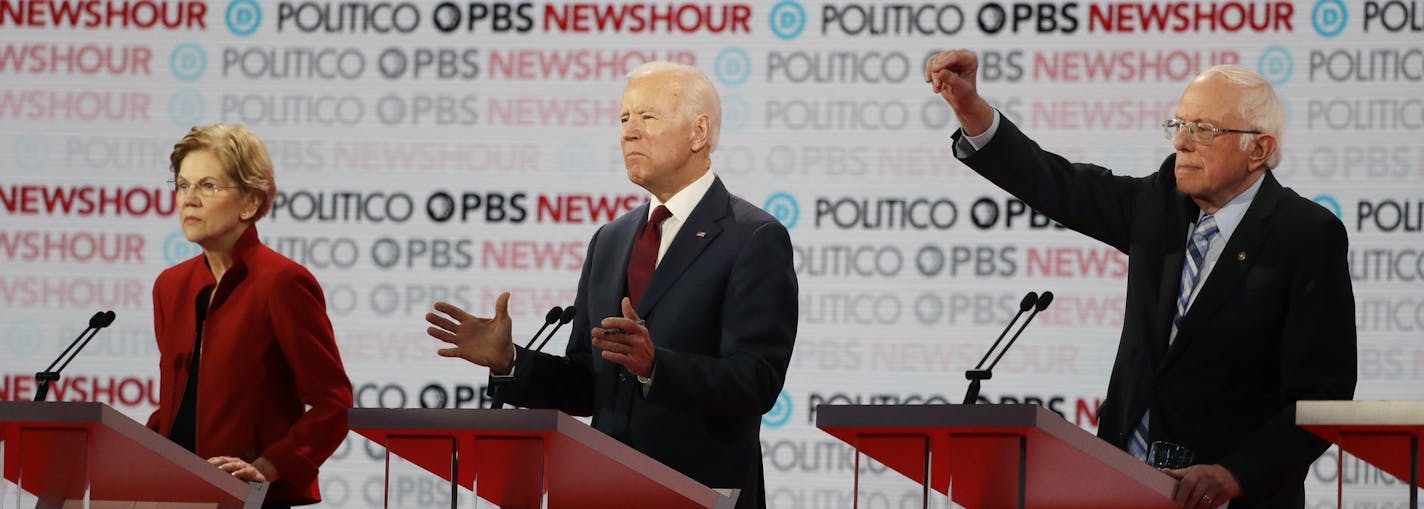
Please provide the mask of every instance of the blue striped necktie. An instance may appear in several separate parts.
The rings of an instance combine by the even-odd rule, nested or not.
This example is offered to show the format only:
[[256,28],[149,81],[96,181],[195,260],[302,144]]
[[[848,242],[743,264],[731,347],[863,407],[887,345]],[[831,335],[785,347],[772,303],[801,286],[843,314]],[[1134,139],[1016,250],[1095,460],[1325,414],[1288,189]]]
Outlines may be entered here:
[[[1211,241],[1219,232],[1214,217],[1206,214],[1199,221],[1186,247],[1186,256],[1183,264],[1180,289],[1173,323],[1174,329],[1179,329],[1181,320],[1187,311],[1195,288],[1199,279]],[[1129,442],[1129,452],[1138,459],[1145,460],[1148,453],[1147,440],[1150,409],[1137,425]]]

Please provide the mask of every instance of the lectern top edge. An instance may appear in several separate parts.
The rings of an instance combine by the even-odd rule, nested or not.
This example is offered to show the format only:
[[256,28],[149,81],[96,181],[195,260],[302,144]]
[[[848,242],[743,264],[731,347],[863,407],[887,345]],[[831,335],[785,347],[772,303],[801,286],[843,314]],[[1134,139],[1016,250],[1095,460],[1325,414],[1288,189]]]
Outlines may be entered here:
[[1057,415],[1036,404],[980,405],[937,404],[933,405],[896,405],[894,422],[886,422],[884,411],[890,405],[816,405],[816,427],[821,428],[856,427],[918,427],[922,426],[993,427],[1031,427],[1049,422],[1048,416],[1061,420]]
[[1361,426],[1384,425],[1424,426],[1424,401],[1299,401],[1296,408],[1296,424],[1301,426],[1324,425],[1357,425]]

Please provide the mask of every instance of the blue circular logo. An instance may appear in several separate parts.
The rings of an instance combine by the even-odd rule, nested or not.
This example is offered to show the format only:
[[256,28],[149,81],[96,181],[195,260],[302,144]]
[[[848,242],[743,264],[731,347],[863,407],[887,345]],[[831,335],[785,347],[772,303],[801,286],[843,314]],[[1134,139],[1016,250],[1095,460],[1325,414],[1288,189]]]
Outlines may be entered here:
[[1322,37],[1335,37],[1343,31],[1348,22],[1348,9],[1342,0],[1319,0],[1312,11],[1312,23],[1315,29]]
[[1312,200],[1316,203],[1321,205],[1333,212],[1339,219],[1343,220],[1343,212],[1340,204],[1332,195],[1317,195]]
[[731,95],[722,97],[722,106],[723,112],[722,127],[724,132],[733,133],[733,134],[742,132],[749,123],[750,111],[748,103],[739,95]]
[[729,47],[721,51],[715,59],[714,70],[719,81],[728,86],[737,86],[746,82],[752,73],[752,64],[749,54],[741,48]]
[[253,34],[259,27],[262,20],[262,9],[255,0],[233,0],[229,5],[225,14],[225,20],[229,29],[233,34],[244,37]]
[[784,391],[778,397],[772,409],[762,416],[762,425],[772,428],[778,428],[789,422],[793,413],[793,406],[791,397]]
[[194,89],[183,89],[176,92],[170,97],[169,108],[170,117],[177,126],[185,129],[199,125],[205,113],[206,105],[203,96]]
[[50,149],[48,141],[44,137],[33,134],[24,134],[16,137],[12,152],[16,167],[26,170],[36,170],[43,169],[48,160]]
[[207,64],[206,55],[202,47],[194,43],[184,43],[174,48],[170,56],[170,68],[175,78],[184,81],[192,81],[200,77],[204,72]]
[[195,256],[199,254],[201,250],[197,244],[189,242],[181,229],[168,235],[165,239],[163,245],[163,252],[164,258],[169,266],[175,265]]
[[1258,59],[1258,71],[1262,76],[1273,84],[1279,86],[1289,81],[1292,77],[1294,64],[1292,55],[1287,49],[1281,46],[1272,46],[1265,49]]
[[763,208],[785,226],[789,230],[795,226],[799,219],[799,205],[795,198],[788,193],[783,192],[774,194],[767,199]]
[[806,11],[800,3],[793,0],[784,0],[773,7],[770,13],[770,27],[775,35],[784,40],[794,39],[800,36],[806,26],[807,18]]

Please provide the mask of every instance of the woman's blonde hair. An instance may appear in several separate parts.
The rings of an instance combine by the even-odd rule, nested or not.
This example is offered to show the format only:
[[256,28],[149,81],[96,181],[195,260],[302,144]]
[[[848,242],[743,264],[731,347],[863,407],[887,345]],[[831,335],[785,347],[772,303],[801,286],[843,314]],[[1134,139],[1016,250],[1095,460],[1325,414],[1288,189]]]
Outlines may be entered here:
[[266,215],[276,194],[273,165],[263,142],[246,126],[231,124],[214,124],[194,127],[174,146],[170,159],[171,172],[176,180],[183,159],[194,152],[209,151],[218,159],[227,175],[238,187],[242,193],[258,197],[260,201],[258,208],[251,221],[256,221]]

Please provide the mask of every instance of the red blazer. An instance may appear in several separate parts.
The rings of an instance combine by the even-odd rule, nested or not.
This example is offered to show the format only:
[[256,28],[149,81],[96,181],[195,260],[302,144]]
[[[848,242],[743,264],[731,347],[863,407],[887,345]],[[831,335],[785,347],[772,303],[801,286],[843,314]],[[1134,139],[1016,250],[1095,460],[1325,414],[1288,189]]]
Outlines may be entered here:
[[[239,457],[249,462],[264,456],[278,468],[278,480],[269,488],[267,502],[297,504],[320,502],[317,468],[336,450],[347,434],[347,412],[353,403],[351,384],[343,367],[326,312],[323,293],[316,279],[302,266],[261,244],[255,226],[248,228],[235,245],[233,264],[211,296],[211,304],[203,328],[203,350],[200,360],[196,422],[196,453],[204,458],[223,455]],[[214,278],[202,254],[161,272],[153,288],[155,331],[161,358],[160,407],[148,418],[148,427],[165,436],[170,435],[186,384],[195,341],[197,297],[204,286],[214,285]]]

